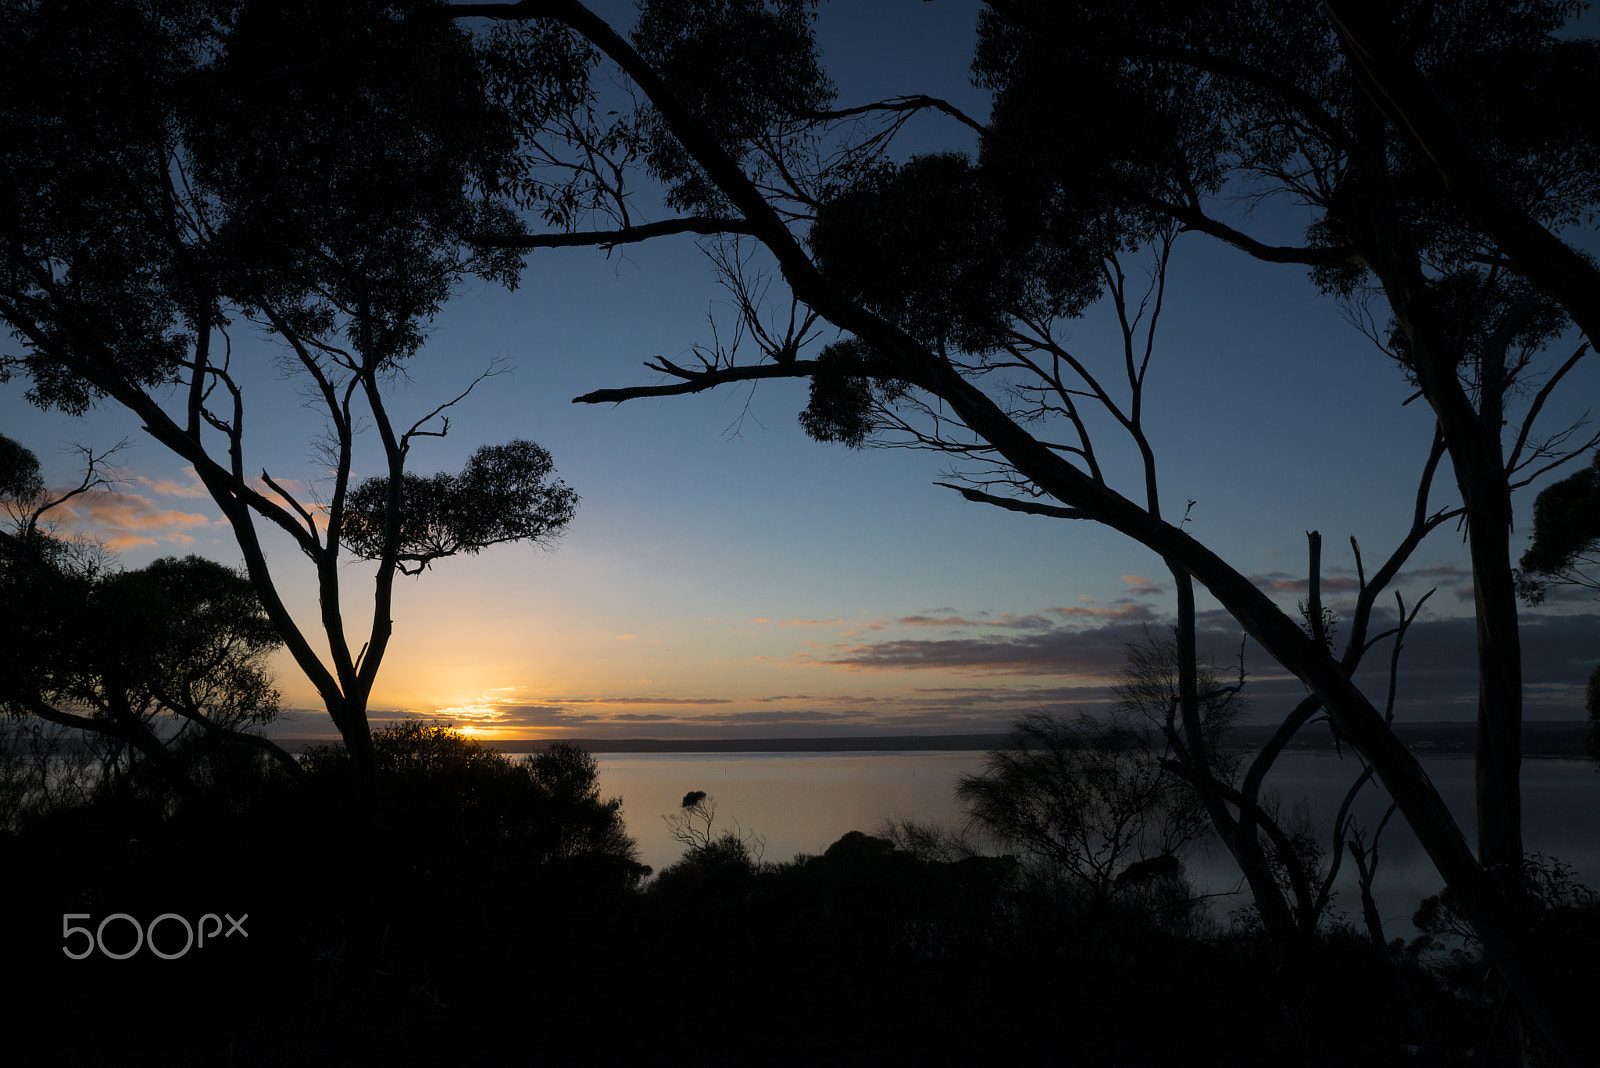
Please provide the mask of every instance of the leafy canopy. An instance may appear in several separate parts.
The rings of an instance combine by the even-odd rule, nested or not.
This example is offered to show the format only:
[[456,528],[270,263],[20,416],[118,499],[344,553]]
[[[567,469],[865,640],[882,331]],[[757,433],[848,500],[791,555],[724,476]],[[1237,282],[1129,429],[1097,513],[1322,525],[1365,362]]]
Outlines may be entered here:
[[[557,535],[573,517],[579,496],[560,479],[549,480],[555,467],[548,451],[531,441],[519,440],[504,444],[483,446],[476,450],[460,474],[404,475],[397,558],[403,571],[414,574],[426,569],[434,560],[460,553],[474,555],[490,545],[519,541],[536,541]],[[389,511],[390,479],[380,476],[363,481],[351,490],[343,517],[342,533],[356,553],[370,560],[383,557]]]

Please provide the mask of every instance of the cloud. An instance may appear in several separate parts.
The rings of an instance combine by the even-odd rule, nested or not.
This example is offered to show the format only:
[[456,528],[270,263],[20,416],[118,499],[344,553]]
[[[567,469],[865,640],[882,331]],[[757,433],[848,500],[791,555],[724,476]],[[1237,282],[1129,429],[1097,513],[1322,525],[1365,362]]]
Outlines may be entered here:
[[1397,582],[1420,581],[1427,581],[1437,579],[1456,580],[1471,577],[1471,571],[1458,566],[1445,564],[1407,570],[1399,573],[1396,578]]
[[815,723],[822,722],[834,722],[859,718],[842,713],[813,710],[751,710],[746,712],[720,713],[715,717],[718,722],[741,724]]
[[996,619],[981,618],[990,613],[979,613],[979,618],[968,618],[957,615],[934,616],[916,615],[899,617],[895,622],[907,626],[960,628],[967,627],[991,627],[1021,629],[1040,629],[1050,627],[1053,623],[1038,613],[1023,615],[1003,613]]
[[707,697],[668,697],[628,696],[624,697],[554,698],[553,702],[563,705],[574,704],[607,705],[719,705],[735,703],[732,699]]
[[1125,592],[1131,596],[1158,596],[1164,594],[1164,588],[1151,579],[1141,575],[1121,575],[1121,581],[1125,584]]
[[1120,601],[1114,605],[1102,607],[1066,606],[1046,608],[1044,611],[1070,618],[1105,618],[1147,621],[1156,618],[1153,610],[1145,605],[1127,601]]
[[133,481],[146,488],[155,495],[185,498],[209,498],[209,492],[199,478],[193,466],[183,468],[184,480],[180,482],[170,479],[153,480],[145,476],[137,476]]
[[[1309,578],[1298,578],[1283,572],[1270,573],[1250,576],[1250,581],[1266,593],[1309,593]],[[1359,592],[1361,583],[1355,576],[1330,574],[1322,576],[1319,585],[1322,592],[1338,591],[1349,592]]]
[[[957,638],[941,640],[891,640],[830,647],[830,653],[820,656],[801,655],[807,662],[853,670],[876,671],[943,670],[980,674],[1019,674],[1101,678],[1121,664],[1127,643],[1143,640],[1143,627],[1127,623],[1086,629],[1059,627],[1040,633],[1004,638]],[[1098,611],[1084,610],[1088,614],[1102,615]]]
[[876,695],[844,694],[798,694],[754,697],[744,699],[744,703],[759,704],[767,704],[801,702],[850,706],[870,705],[892,700],[892,698]]
[[194,541],[188,530],[210,526],[214,520],[203,514],[159,507],[151,498],[137,494],[92,490],[71,498],[46,514],[48,518],[104,542],[111,548],[118,549],[136,545],[154,545],[160,542],[184,544]]

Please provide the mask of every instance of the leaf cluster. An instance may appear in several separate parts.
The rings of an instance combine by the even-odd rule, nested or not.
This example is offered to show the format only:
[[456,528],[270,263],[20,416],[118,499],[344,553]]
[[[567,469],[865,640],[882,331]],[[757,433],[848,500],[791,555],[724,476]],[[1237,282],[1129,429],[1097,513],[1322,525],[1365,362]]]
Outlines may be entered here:
[[844,293],[937,351],[988,352],[1004,342],[1012,315],[1041,319],[1081,313],[1101,292],[1100,250],[1092,246],[1093,228],[1076,216],[1067,230],[1036,201],[1037,187],[1016,175],[973,163],[967,156],[954,152],[919,156],[902,165],[886,163],[832,193],[819,208],[808,237],[817,265]]
[[555,467],[547,450],[531,441],[518,440],[477,448],[460,474],[403,475],[398,511],[391,509],[391,483],[383,475],[363,480],[348,493],[340,533],[355,553],[367,559],[383,559],[392,516],[399,515],[399,529],[393,533],[401,568],[417,574],[439,558],[461,554],[474,555],[489,546],[510,542],[549,540],[571,521],[580,497],[560,479],[551,479]]
[[884,375],[884,363],[871,346],[858,339],[848,338],[826,346],[817,357],[818,371],[810,377],[808,405],[799,415],[800,425],[812,439],[825,443],[841,443],[850,448],[861,448],[870,440],[879,424],[879,413],[902,396],[908,387],[905,383]]
[[1068,720],[1040,712],[1013,723],[1008,748],[987,753],[982,773],[960,779],[956,789],[973,823],[1021,849],[1040,862],[1075,879],[1099,897],[1108,897],[1138,881],[1118,878],[1133,864],[1172,854],[1200,834],[1204,821],[1182,783],[1162,769],[1149,731],[1117,720],[1083,714]]
[[[641,0],[639,19],[631,37],[637,50],[663,78],[677,100],[732,158],[760,178],[772,161],[781,159],[804,138],[808,121],[832,101],[835,89],[822,68],[812,29],[815,0]],[[660,114],[651,109],[641,116],[641,128],[649,145],[646,158],[653,174],[668,186],[667,203],[675,209],[720,213],[727,200],[687,150],[672,136]]]
[[213,561],[191,556],[162,558],[141,569],[104,574],[59,567],[49,559],[9,559],[0,570],[0,598],[4,603],[3,641],[12,654],[0,679],[0,697],[11,714],[38,712],[40,705],[73,710],[112,727],[171,714],[235,730],[266,723],[279,713],[279,699],[267,662],[281,643],[246,576]]
[[241,309],[316,346],[343,322],[352,343],[376,366],[392,366],[416,352],[428,320],[467,273],[512,286],[522,262],[515,250],[479,250],[466,240],[483,229],[517,233],[521,225],[498,194],[515,162],[517,130],[507,110],[488,97],[474,39],[423,1],[262,4],[221,0],[157,5],[119,1],[8,6],[0,16],[0,59],[14,76],[0,108],[0,310],[23,346],[4,366],[27,370],[33,402],[79,415],[105,391],[127,385],[154,389],[180,379],[192,348]]
[[1600,576],[1583,577],[1574,570],[1593,561],[1600,544],[1600,452],[1589,466],[1547,487],[1535,499],[1533,537],[1520,562],[1518,577],[1519,592],[1532,604],[1542,601],[1550,585],[1569,582],[1592,587],[1600,584]]
[[[1392,210],[1424,263],[1445,273],[1466,267],[1485,252],[1480,231],[1457,207],[1432,164],[1386,127],[1359,83],[1321,6],[1315,2],[1174,3],[1169,0],[1059,4],[1024,0],[983,14],[974,73],[996,96],[984,160],[1032,175],[1068,202],[1098,205],[1117,239],[1135,237],[1167,217],[1194,228],[1213,228],[1215,204],[1228,195],[1253,203],[1273,197],[1312,209],[1304,261],[1325,290],[1348,295],[1366,280],[1386,214]],[[1559,228],[1591,218],[1600,190],[1600,128],[1594,115],[1576,115],[1566,102],[1591,96],[1600,82],[1600,53],[1593,42],[1560,40],[1554,35],[1582,5],[1565,0],[1529,0],[1510,5],[1474,0],[1437,3],[1410,0],[1386,6],[1404,52],[1411,54],[1513,198],[1542,223]]]
[[324,326],[336,314],[377,317],[379,337],[351,341],[380,350],[368,355],[387,363],[410,357],[424,340],[421,325],[439,310],[465,272],[514,287],[522,258],[510,250],[481,250],[466,240],[481,231],[518,232],[511,210],[493,197],[516,160],[516,129],[510,112],[490,101],[473,38],[446,20],[420,17],[431,3],[381,3],[359,0],[333,5],[308,1],[299,4],[245,5],[236,11],[212,63],[196,79],[208,93],[203,106],[185,108],[177,115],[193,169],[189,178],[215,207],[200,256],[232,273],[229,287],[247,307],[262,299],[297,307],[308,323]]
[[[448,864],[458,850],[507,850],[518,862],[539,865],[606,857],[627,867],[635,881],[649,870],[637,862],[637,844],[626,834],[621,799],[601,797],[598,765],[592,756],[577,746],[557,742],[547,750],[516,761],[447,725],[408,719],[374,731],[373,742],[385,788],[384,797],[392,821],[411,835],[421,865]],[[303,758],[307,771],[317,778],[341,779],[349,770],[340,746],[310,748]]]
[[0,99],[0,309],[23,348],[0,356],[6,371],[21,365],[31,377],[30,401],[78,415],[103,391],[74,373],[69,357],[81,346],[92,343],[118,353],[120,371],[132,382],[153,387],[171,382],[188,341],[174,289],[181,283],[168,249],[169,230],[161,209],[174,129],[174,105],[199,60],[197,43],[216,29],[205,4],[159,18],[146,4],[69,2],[60,4],[8,5],[0,13],[0,63],[8,72],[8,88]]

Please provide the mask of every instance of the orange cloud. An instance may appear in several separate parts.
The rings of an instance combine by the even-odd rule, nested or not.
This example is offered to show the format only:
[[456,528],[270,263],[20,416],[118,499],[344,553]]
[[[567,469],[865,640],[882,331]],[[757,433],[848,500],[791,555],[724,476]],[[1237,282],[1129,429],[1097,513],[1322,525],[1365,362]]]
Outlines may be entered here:
[[[1289,593],[1309,591],[1309,579],[1296,577],[1282,572],[1251,575],[1249,579],[1266,593]],[[1322,576],[1319,586],[1322,592],[1338,591],[1357,592],[1360,588],[1360,582],[1355,576]]]
[[1153,614],[1147,606],[1134,603],[1123,603],[1104,607],[1062,606],[1048,608],[1043,610],[1066,617],[1087,617],[1132,620],[1144,620],[1153,618]]
[[213,520],[200,513],[158,508],[151,498],[136,494],[94,490],[73,497],[47,514],[48,518],[117,549],[138,545],[153,545],[160,541],[181,544],[194,540],[186,529],[210,526]]
[[169,496],[187,498],[209,498],[209,493],[191,465],[182,469],[186,479],[181,482],[170,479],[153,480],[145,476],[138,476],[133,480],[138,484],[148,488],[150,492],[160,496]]
[[1153,596],[1162,594],[1164,590],[1160,585],[1150,578],[1141,575],[1132,574],[1121,576],[1121,581],[1126,584],[1126,592],[1131,595],[1148,595]]

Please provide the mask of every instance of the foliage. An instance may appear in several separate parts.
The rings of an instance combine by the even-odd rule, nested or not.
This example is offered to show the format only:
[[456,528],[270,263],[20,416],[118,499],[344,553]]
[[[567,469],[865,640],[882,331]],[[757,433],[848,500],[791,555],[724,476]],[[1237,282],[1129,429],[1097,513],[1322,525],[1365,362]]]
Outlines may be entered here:
[[[577,498],[550,476],[549,454],[525,441],[478,452],[463,476],[425,479],[406,474],[416,442],[448,432],[445,414],[472,386],[407,427],[392,420],[385,392],[422,350],[429,323],[468,277],[514,287],[523,253],[477,240],[486,232],[514,236],[524,231],[515,209],[528,195],[527,136],[540,118],[512,108],[561,108],[586,76],[589,57],[582,48],[551,57],[542,81],[519,94],[506,87],[505,55],[453,23],[431,0],[258,3],[212,0],[156,5],[120,0],[110,4],[8,5],[0,16],[0,59],[23,89],[0,100],[0,313],[15,347],[0,357],[0,373],[25,373],[34,404],[77,414],[107,399],[133,412],[153,438],[192,465],[230,524],[262,606],[344,738],[364,791],[374,790],[367,702],[392,632],[391,601],[395,573],[421,570],[441,556],[549,534],[567,522]],[[234,341],[241,322],[264,340],[327,422],[310,502],[246,457],[267,386],[242,387]],[[266,557],[257,523],[286,532],[315,570],[325,642],[308,639],[277,591],[285,566]],[[340,586],[341,536],[348,525],[355,547],[378,564],[365,643],[348,641]],[[379,479],[354,487],[358,429],[370,425],[381,453]],[[407,483],[417,508],[405,510]]]
[[[508,858],[523,866],[594,862],[610,866],[630,885],[650,870],[637,862],[637,844],[626,833],[620,798],[601,798],[596,760],[577,746],[559,742],[518,762],[449,726],[408,719],[380,729],[372,734],[383,788],[383,805],[394,825],[412,837],[429,864],[460,862],[468,852],[483,850],[485,856]],[[348,774],[347,763],[336,745],[311,748],[301,758],[308,772],[320,780],[338,782]]]
[[819,268],[852,297],[935,349],[979,353],[996,349],[1007,336],[1010,316],[1038,319],[1080,314],[1101,292],[1104,280],[1095,257],[1082,255],[1082,246],[1092,241],[1092,220],[1049,220],[1019,176],[983,170],[958,152],[916,156],[903,165],[884,164],[834,192],[819,208],[807,237]]
[[1597,552],[1600,548],[1600,452],[1596,452],[1589,466],[1543,489],[1535,499],[1533,532],[1530,545],[1521,558],[1518,576],[1519,593],[1531,604],[1540,604],[1552,585],[1573,585],[1600,591],[1600,573],[1586,573],[1598,563]]
[[[1574,446],[1571,427],[1540,440],[1531,436],[1544,400],[1584,355],[1582,348],[1544,378],[1507,453],[1501,427],[1563,315],[1581,320],[1594,287],[1563,288],[1548,267],[1575,259],[1547,230],[1585,218],[1600,199],[1594,116],[1569,119],[1548,101],[1600,82],[1600,50],[1556,36],[1577,5],[1568,2],[1406,4],[1392,10],[1332,2],[1173,5],[1163,0],[1063,4],[1026,0],[989,6],[980,19],[976,79],[995,94],[987,124],[930,98],[894,98],[834,113],[878,126],[837,146],[847,176],[816,196],[811,174],[752,180],[727,158],[756,147],[711,145],[642,56],[610,48],[743,217],[728,228],[756,235],[777,260],[797,299],[864,346],[848,361],[800,360],[768,347],[773,362],[743,366],[718,358],[697,369],[656,362],[676,383],[590,393],[590,401],[696,392],[719,385],[789,375],[834,378],[815,387],[806,427],[854,445],[887,426],[898,444],[929,448],[979,465],[956,474],[964,497],[1025,513],[1101,522],[1152,549],[1170,566],[1179,597],[1180,641],[1193,649],[1194,584],[1203,586],[1312,693],[1286,717],[1272,753],[1320,710],[1370,764],[1472,916],[1514,989],[1572,1057],[1579,1045],[1561,1021],[1544,1012],[1537,978],[1519,965],[1517,942],[1478,862],[1372,699],[1351,683],[1364,652],[1371,605],[1424,537],[1452,512],[1464,517],[1477,590],[1480,742],[1477,802],[1480,853],[1489,866],[1520,858],[1520,650],[1509,551],[1512,491],[1600,440]],[[1173,234],[1203,232],[1261,260],[1307,269],[1394,358],[1428,403],[1435,445],[1423,467],[1412,529],[1362,589],[1343,656],[1305,632],[1263,590],[1163,514],[1152,449],[1141,424],[1144,380]],[[852,266],[801,248],[791,224],[882,176],[860,161],[881,151],[905,114],[926,108],[954,116],[984,136],[978,166],[1029,203],[1078,212],[1074,253],[1096,260],[1124,334],[1119,368],[1097,371],[1045,323],[1011,308],[1000,353],[951,351],[896,317],[897,291],[882,299],[835,284]],[[1396,71],[1417,97],[1460,119],[1466,171],[1482,170],[1493,195],[1469,197],[1395,100]],[[1132,440],[1144,476],[1126,496],[1107,475],[1117,471],[1090,428],[1105,414]],[[1304,242],[1284,244],[1234,206],[1278,199],[1312,215]],[[1158,264],[1145,297],[1129,296],[1117,253],[1148,244]],[[1498,243],[1507,227],[1482,217],[1486,204],[1549,240],[1535,259]],[[1225,811],[1223,783],[1201,781],[1220,832],[1260,819],[1248,780],[1236,820]],[[1431,511],[1432,475],[1448,453],[1462,506]],[[887,405],[861,379],[904,381],[923,391]],[[1339,12],[1358,7],[1377,39],[1357,42]],[[1185,664],[1184,743],[1201,746]],[[1389,324],[1364,303],[1382,294]],[[899,231],[892,238],[914,249],[922,235]],[[1379,75],[1372,55],[1394,52]]]
[[13,653],[0,677],[0,704],[13,716],[32,716],[105,735],[118,748],[165,764],[164,772],[187,776],[170,757],[196,735],[215,733],[272,753],[276,749],[253,733],[280,713],[279,695],[272,682],[267,661],[281,644],[247,579],[234,570],[197,556],[158,559],[140,570],[106,572],[41,558],[13,562],[0,569],[0,599],[5,605],[0,637]]
[[30,450],[8,437],[0,434],[0,499],[28,504],[32,503],[42,495],[45,489],[37,458]]
[[[672,87],[679,104],[687,108],[724,150],[759,176],[777,161],[787,161],[802,138],[803,121],[829,104],[835,90],[819,65],[811,24],[816,0],[644,0],[632,37],[636,47]],[[696,160],[671,133],[654,110],[644,114],[641,125],[649,147],[646,157],[653,173],[668,186],[667,204],[680,210],[719,211],[727,201]]]
[[819,442],[843,444],[852,448],[864,447],[879,429],[883,411],[906,394],[905,384],[873,373],[880,365],[870,347],[855,339],[846,339],[826,346],[817,357],[818,373],[810,379],[808,405],[799,415],[800,425],[810,437]]
[[[1315,242],[1370,241],[1376,197],[1392,195],[1423,258],[1433,263],[1462,262],[1483,240],[1476,227],[1449,201],[1430,165],[1403,137],[1381,139],[1394,189],[1388,195],[1373,186],[1379,174],[1363,155],[1376,132],[1368,101],[1321,9],[1313,3],[1174,6],[1153,0],[1147,3],[1017,4],[983,14],[975,75],[996,93],[992,146],[1011,163],[1039,166],[1070,193],[1115,207],[1121,231],[1137,233],[1151,216],[1197,209],[1230,182],[1245,181],[1264,196],[1297,197],[1322,215],[1311,229]],[[1450,105],[1512,197],[1539,219],[1555,224],[1575,222],[1600,195],[1593,121],[1549,105],[1600,74],[1600,60],[1590,42],[1563,40],[1555,35],[1576,10],[1568,0],[1540,0],[1508,10],[1475,3],[1416,5],[1395,12],[1396,46],[1415,57],[1424,75]]]
[[[462,474],[403,475],[398,548],[393,555],[404,573],[419,574],[437,559],[459,554],[474,555],[492,545],[518,541],[536,542],[557,536],[573,516],[579,496],[560,479],[547,482],[555,467],[548,451],[531,441],[482,446],[474,452]],[[391,480],[379,475],[353,486],[344,511],[342,533],[353,551],[367,560],[384,559]]]
[[[1576,878],[1572,867],[1553,857],[1530,853],[1513,873],[1500,873],[1502,891],[1511,901],[1516,921],[1525,930],[1536,965],[1554,980],[1554,994],[1566,1012],[1588,1012],[1600,990],[1593,968],[1594,954],[1600,950],[1600,896]],[[1411,922],[1420,933],[1405,948],[1409,958],[1427,963],[1441,985],[1464,1003],[1479,1007],[1479,1015],[1466,1037],[1488,1045],[1498,1038],[1489,1029],[1496,1026],[1515,1031],[1503,1022],[1504,983],[1492,970],[1484,967],[1483,946],[1474,928],[1463,914],[1456,896],[1447,888],[1422,900]],[[1482,1011],[1495,1005],[1493,1014]]]
[[1148,727],[1105,716],[1082,713],[1068,721],[1040,711],[1012,724],[1009,748],[988,752],[982,773],[961,778],[956,789],[973,822],[1047,866],[1083,884],[1098,900],[1108,899],[1139,881],[1127,873],[1159,857],[1173,857],[1203,832],[1203,817],[1185,786],[1160,766],[1158,745],[1147,733]]
[[[1552,586],[1572,586],[1600,592],[1600,507],[1600,452],[1596,453],[1589,466],[1543,489],[1535,499],[1533,532],[1530,545],[1521,558],[1517,577],[1518,593],[1531,605],[1542,603]],[[1600,764],[1600,665],[1592,671],[1585,688],[1585,705],[1590,726],[1585,746],[1591,758]]]
[[704,791],[695,790],[685,794],[678,812],[664,815],[670,837],[686,848],[682,861],[661,872],[664,878],[681,880],[687,870],[701,873],[722,871],[753,872],[762,866],[765,840],[754,832],[743,831],[737,822],[719,832],[715,828],[717,802]]

